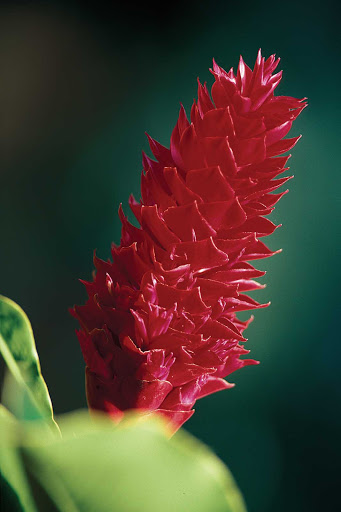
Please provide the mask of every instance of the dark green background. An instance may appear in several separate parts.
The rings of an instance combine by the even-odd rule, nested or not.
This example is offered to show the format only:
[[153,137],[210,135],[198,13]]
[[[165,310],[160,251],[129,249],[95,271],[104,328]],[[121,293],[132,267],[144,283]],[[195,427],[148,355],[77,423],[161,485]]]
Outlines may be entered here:
[[74,330],[77,324],[67,313],[68,306],[86,301],[85,291],[77,278],[91,278],[93,248],[104,258],[108,258],[111,241],[119,242],[120,232],[117,211],[120,201],[126,206],[130,191],[138,198],[142,148],[147,150],[145,130],[166,145],[176,119],[180,100],[188,110],[196,93],[196,76],[213,83],[209,72],[212,56],[225,68],[236,66],[241,52],[249,65],[253,65],[259,46],[266,56],[275,52],[281,57],[284,76],[279,93],[309,99],[309,106],[296,123],[291,135],[303,134],[290,162],[295,178],[290,184],[290,192],[277,208],[272,220],[283,224],[268,243],[273,249],[284,248],[283,253],[258,265],[269,271],[263,280],[269,286],[257,295],[260,300],[272,300],[271,308],[256,312],[256,320],[248,329],[249,348],[262,365],[241,370],[229,379],[237,384],[236,388],[198,402],[195,415],[185,428],[210,445],[229,466],[242,489],[250,512],[318,511],[333,510],[339,507],[340,409],[340,348],[338,321],[339,262],[337,256],[340,226],[337,218],[340,194],[339,162],[340,112],[339,90],[340,74],[339,19],[335,1],[305,2],[213,2],[127,3],[115,9],[101,2],[10,2],[1,4],[0,31],[0,146],[1,158],[0,211],[1,219],[0,292],[18,302],[32,320],[43,370],[57,414],[85,406],[84,365]]

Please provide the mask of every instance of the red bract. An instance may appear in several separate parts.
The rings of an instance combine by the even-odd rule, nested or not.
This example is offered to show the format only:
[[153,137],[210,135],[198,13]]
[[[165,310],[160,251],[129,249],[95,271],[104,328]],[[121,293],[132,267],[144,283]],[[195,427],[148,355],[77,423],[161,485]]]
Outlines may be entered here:
[[265,60],[259,51],[253,72],[241,59],[236,76],[232,69],[227,73],[214,62],[212,71],[215,81],[212,87],[212,99],[205,85],[198,84],[198,100],[193,103],[189,122],[182,106],[168,149],[149,137],[150,146],[156,161],[143,154],[143,171],[141,181],[142,200],[138,203],[131,197],[130,206],[141,227],[137,228],[130,224],[120,208],[119,213],[122,223],[121,245],[112,247],[112,261],[106,262],[94,257],[96,272],[92,282],[85,283],[89,298],[86,305],[74,308],[73,313],[82,326],[78,336],[86,364],[87,397],[90,408],[106,411],[119,421],[126,410],[158,411],[168,418],[174,431],[191,417],[196,400],[212,393],[233,386],[223,379],[237,369],[257,362],[240,357],[249,352],[243,347],[243,333],[249,322],[241,322],[236,312],[264,307],[244,293],[262,287],[255,279],[265,273],[254,268],[249,261],[273,255],[259,238],[270,234],[278,227],[266,217],[284,193],[272,193],[290,178],[276,178],[286,170],[287,156],[279,156],[293,147],[299,138],[283,139],[289,131],[293,122],[305,106],[304,101],[285,96],[274,96],[274,91],[281,79],[281,73],[272,74],[280,61],[273,56]]

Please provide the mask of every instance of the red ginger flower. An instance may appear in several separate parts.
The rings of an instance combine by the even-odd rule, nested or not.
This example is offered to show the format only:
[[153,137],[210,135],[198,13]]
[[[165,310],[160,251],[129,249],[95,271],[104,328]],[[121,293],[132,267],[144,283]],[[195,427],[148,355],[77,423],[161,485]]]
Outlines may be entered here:
[[150,146],[156,161],[144,155],[141,182],[142,199],[139,204],[131,197],[130,206],[142,228],[137,228],[128,222],[120,207],[119,213],[122,223],[121,245],[112,247],[112,262],[94,258],[96,272],[92,282],[84,282],[90,299],[84,306],[74,308],[73,313],[82,326],[78,336],[86,364],[87,397],[90,408],[106,411],[116,420],[120,420],[126,410],[157,411],[168,418],[173,429],[177,429],[194,414],[193,406],[197,399],[232,386],[224,379],[237,369],[257,362],[240,357],[249,352],[243,347],[243,332],[251,320],[242,323],[235,313],[264,306],[243,293],[262,287],[255,279],[265,273],[254,268],[249,261],[274,255],[259,238],[270,234],[278,227],[265,217],[285,192],[278,194],[271,193],[291,178],[274,179],[286,170],[287,156],[278,156],[292,148],[300,137],[284,140],[293,122],[305,106],[302,99],[273,95],[282,73],[272,74],[280,61],[273,55],[265,60],[259,51],[253,72],[241,59],[236,76],[232,69],[227,73],[214,62],[212,73],[215,79],[211,98],[206,86],[198,83],[198,100],[193,103],[190,122],[182,106],[168,149],[149,137]]

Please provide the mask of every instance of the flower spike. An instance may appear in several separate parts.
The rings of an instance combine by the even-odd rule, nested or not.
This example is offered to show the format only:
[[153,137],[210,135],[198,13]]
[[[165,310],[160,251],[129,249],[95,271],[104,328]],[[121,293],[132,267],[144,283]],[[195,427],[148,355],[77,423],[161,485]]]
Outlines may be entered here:
[[107,412],[118,422],[128,409],[137,409],[145,413],[158,412],[166,418],[174,432],[192,416],[195,400],[233,386],[224,379],[238,369],[258,362],[242,357],[249,352],[242,346],[246,340],[243,333],[254,316],[244,323],[238,319],[237,312],[266,307],[244,294],[248,291],[263,288],[255,279],[265,274],[253,266],[250,261],[271,256],[277,252],[270,251],[260,238],[270,235],[278,227],[267,218],[276,203],[287,191],[274,194],[290,177],[278,178],[286,169],[288,156],[280,156],[296,144],[299,137],[285,139],[294,121],[306,105],[305,101],[286,96],[275,96],[274,92],[282,77],[282,72],[274,74],[279,62],[273,54],[266,61],[259,50],[253,71],[240,58],[236,75],[232,68],[228,73],[212,61],[214,81],[210,95],[206,85],[198,82],[198,99],[193,102],[189,121],[182,105],[177,123],[172,133],[169,150],[147,135],[155,160],[144,154],[140,203],[131,196],[129,204],[141,227],[131,225],[120,208],[119,213],[122,224],[121,244],[112,248],[112,262],[94,258],[96,271],[92,282],[84,282],[89,296],[86,304],[71,310],[82,326],[77,333],[86,364],[86,386],[89,407]]

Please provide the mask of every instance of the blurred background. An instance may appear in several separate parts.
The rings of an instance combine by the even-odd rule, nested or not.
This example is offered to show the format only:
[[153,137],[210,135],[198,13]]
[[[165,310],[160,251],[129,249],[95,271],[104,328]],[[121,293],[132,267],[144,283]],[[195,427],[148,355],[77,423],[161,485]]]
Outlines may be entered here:
[[229,466],[245,497],[249,512],[267,512],[335,510],[339,503],[341,399],[338,285],[339,269],[337,254],[340,230],[338,219],[340,192],[339,149],[340,107],[339,95],[340,69],[339,20],[336,1],[282,2],[174,1],[163,4],[146,1],[139,4],[73,1],[1,2],[0,31],[1,78],[0,83],[0,216],[1,220],[0,293],[18,302],[31,318],[43,370],[57,414],[86,406],[84,387],[84,364],[74,331],[77,325],[67,311],[74,303],[84,303],[87,294],[77,279],[91,279],[93,249],[105,260],[109,255],[111,241],[120,242],[120,227],[116,210],[122,201],[126,210],[129,193],[139,197],[141,150],[148,151],[145,130],[166,146],[177,118],[180,100],[188,110],[196,93],[196,78],[213,83],[208,69],[214,57],[223,68],[237,67],[240,52],[251,67],[261,46],[264,56],[274,53],[281,57],[284,74],[278,93],[309,98],[309,106],[295,124],[291,136],[303,134],[290,162],[295,179],[290,182],[290,194],[284,197],[271,219],[284,225],[268,242],[272,249],[284,248],[282,253],[257,265],[266,271],[267,289],[258,292],[257,299],[272,302],[271,307],[257,312],[248,332],[248,347],[261,366],[246,368],[230,377],[237,387],[197,402],[196,413],[184,428],[211,446]]

